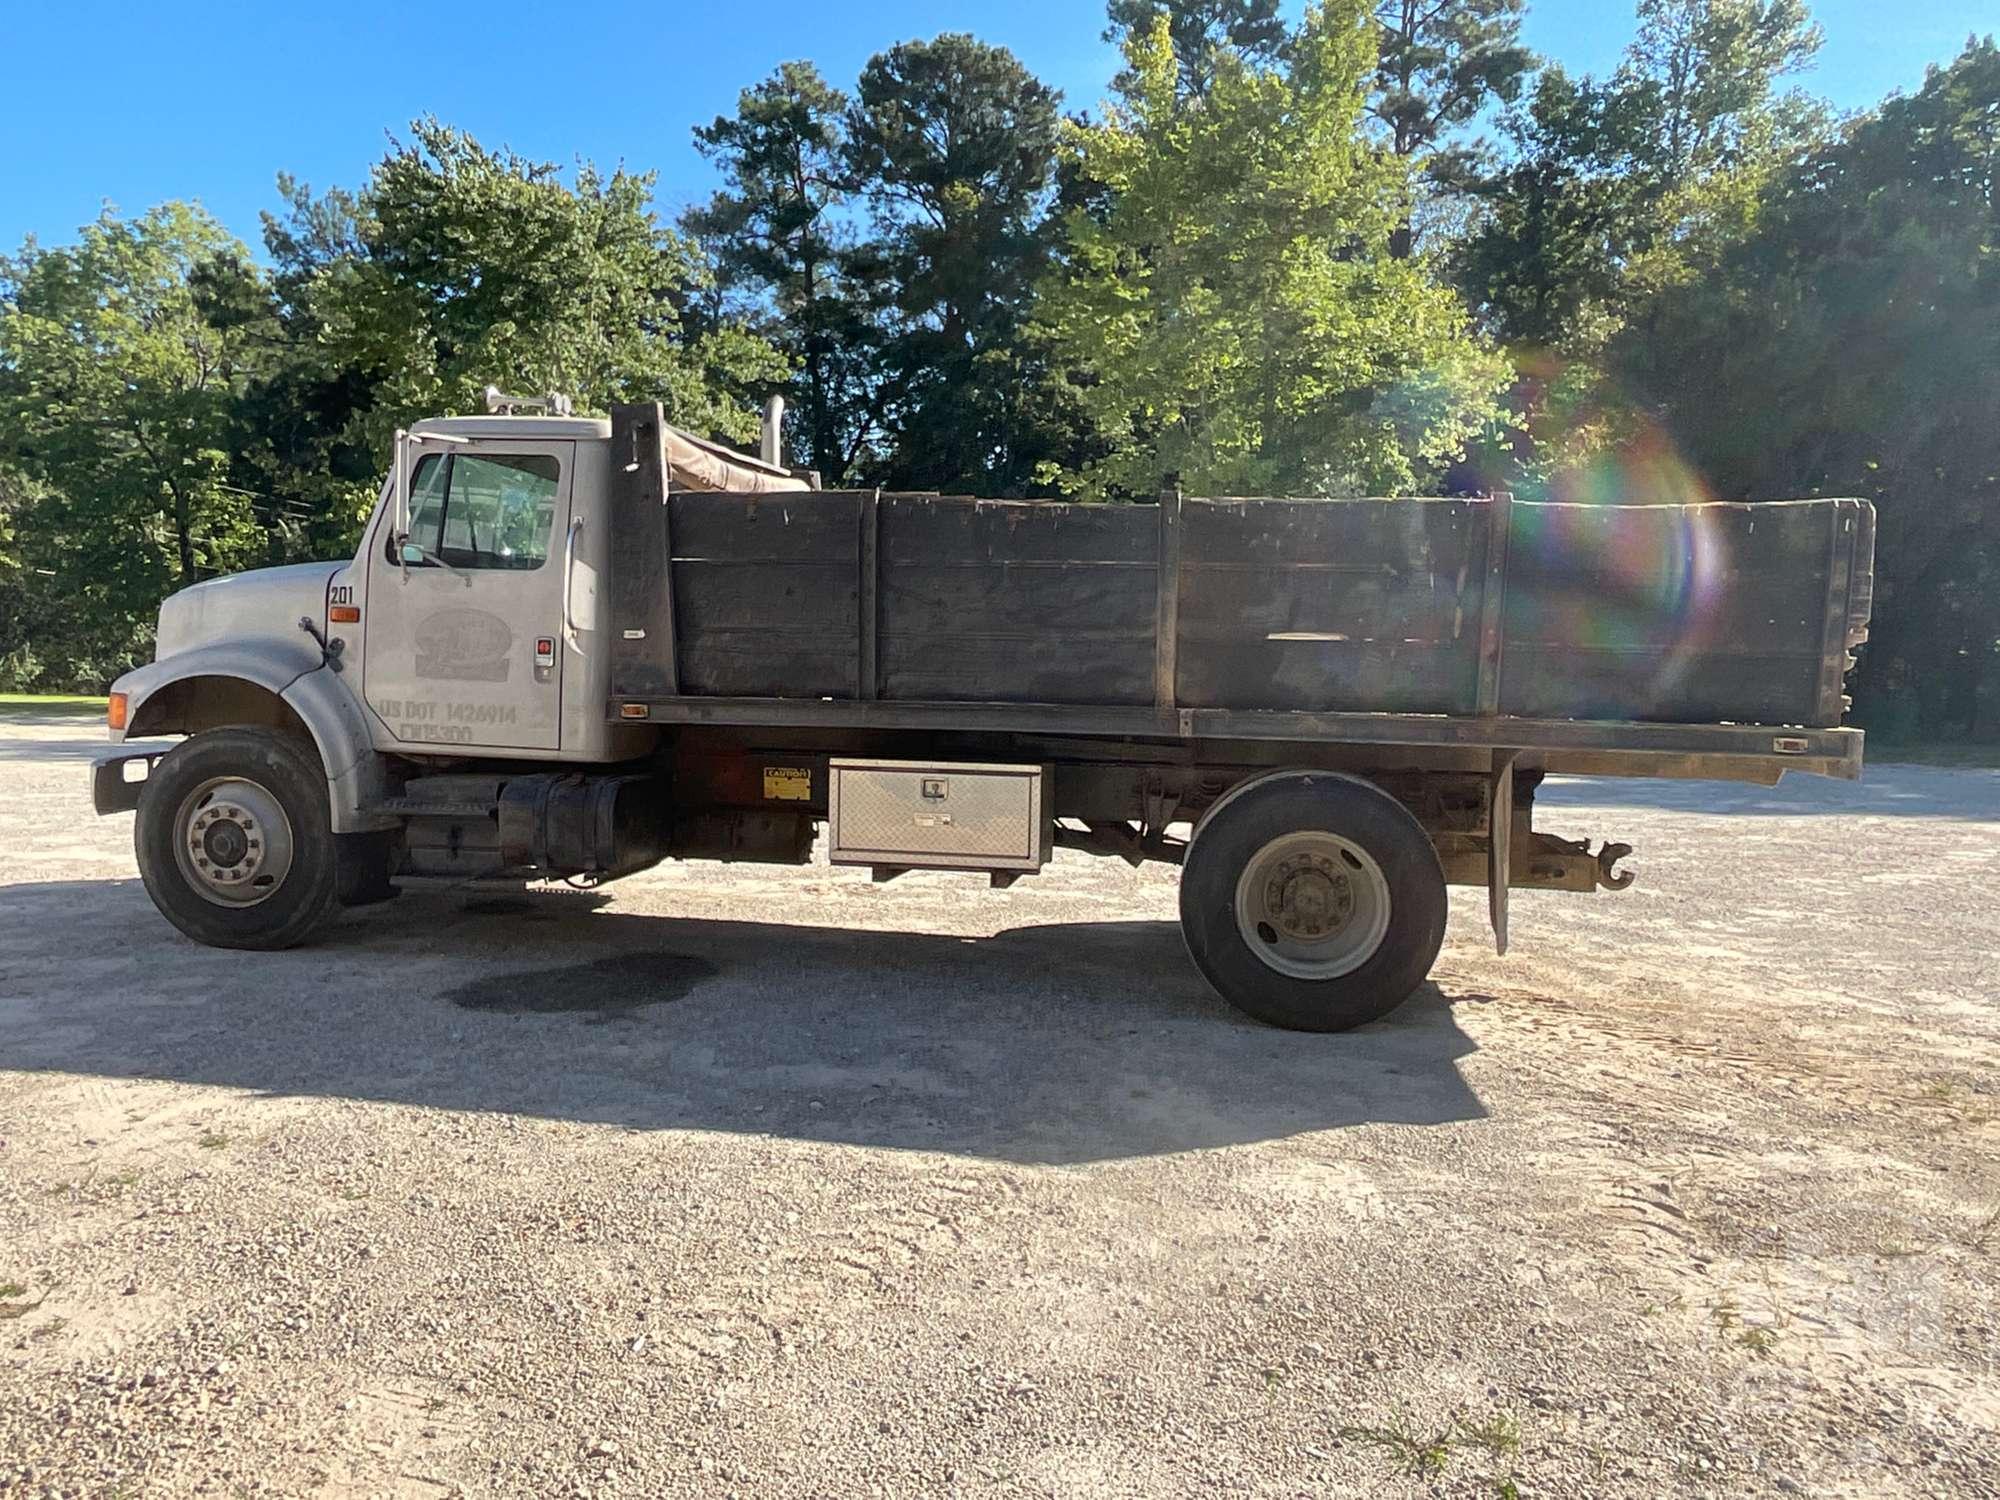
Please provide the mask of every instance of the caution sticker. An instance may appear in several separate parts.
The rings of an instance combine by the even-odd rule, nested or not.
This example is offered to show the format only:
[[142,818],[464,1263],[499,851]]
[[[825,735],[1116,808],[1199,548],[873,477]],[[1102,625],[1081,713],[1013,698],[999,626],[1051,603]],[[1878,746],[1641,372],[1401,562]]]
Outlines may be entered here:
[[811,774],[808,768],[766,766],[763,771],[763,796],[769,800],[811,800]]

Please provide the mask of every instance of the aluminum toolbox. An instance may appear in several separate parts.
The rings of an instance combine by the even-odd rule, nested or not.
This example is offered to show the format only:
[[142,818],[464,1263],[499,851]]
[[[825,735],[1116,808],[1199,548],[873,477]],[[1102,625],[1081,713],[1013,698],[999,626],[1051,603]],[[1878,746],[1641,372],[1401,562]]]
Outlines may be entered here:
[[886,867],[1003,870],[1038,870],[1049,860],[1053,828],[1047,801],[1047,767],[1034,765],[842,759],[830,760],[829,830],[831,862]]

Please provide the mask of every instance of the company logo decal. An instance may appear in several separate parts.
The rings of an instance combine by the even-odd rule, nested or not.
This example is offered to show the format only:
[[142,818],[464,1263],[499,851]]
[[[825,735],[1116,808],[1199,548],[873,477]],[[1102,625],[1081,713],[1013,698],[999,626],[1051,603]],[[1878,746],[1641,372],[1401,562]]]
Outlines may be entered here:
[[476,609],[459,607],[437,611],[419,622],[414,632],[415,674],[420,679],[496,682],[508,680],[512,639],[511,628],[502,617]]

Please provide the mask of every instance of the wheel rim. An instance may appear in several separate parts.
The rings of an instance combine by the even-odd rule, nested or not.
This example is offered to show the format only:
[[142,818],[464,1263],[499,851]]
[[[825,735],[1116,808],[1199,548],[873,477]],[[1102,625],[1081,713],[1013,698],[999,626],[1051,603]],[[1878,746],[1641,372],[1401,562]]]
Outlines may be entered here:
[[1265,844],[1246,864],[1236,887],[1235,912],[1239,933],[1249,950],[1271,969],[1294,979],[1323,980],[1340,977],[1361,967],[1380,947],[1390,922],[1391,900],[1387,880],[1376,860],[1358,844],[1333,833],[1315,830],[1290,833]]
[[241,778],[215,778],[200,784],[182,801],[174,821],[174,849],[179,868],[189,887],[213,904],[230,907],[250,907],[269,899],[282,885],[292,865],[294,845],[290,823],[276,795],[257,783]]

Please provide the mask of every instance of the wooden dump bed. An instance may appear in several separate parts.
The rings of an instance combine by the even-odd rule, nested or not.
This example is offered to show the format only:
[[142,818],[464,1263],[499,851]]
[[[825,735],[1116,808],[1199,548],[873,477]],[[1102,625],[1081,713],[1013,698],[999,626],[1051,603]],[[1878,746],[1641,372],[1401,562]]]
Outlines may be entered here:
[[1188,711],[1235,723],[1258,716],[1396,715],[1479,721],[1491,743],[1513,742],[1500,720],[1836,728],[1845,706],[1841,682],[1869,618],[1873,509],[1861,500],[1641,506],[1536,504],[1498,499],[1301,500],[1164,498],[1157,504],[1084,505],[848,491],[787,494],[665,493],[642,407],[619,416],[614,485],[613,714],[718,721],[720,703],[744,704],[744,722],[783,722],[783,701],[822,721],[819,704],[934,705],[981,705],[984,723],[1019,705],[1023,729],[1056,722],[1041,710],[1097,709],[1090,723],[1189,729]]

